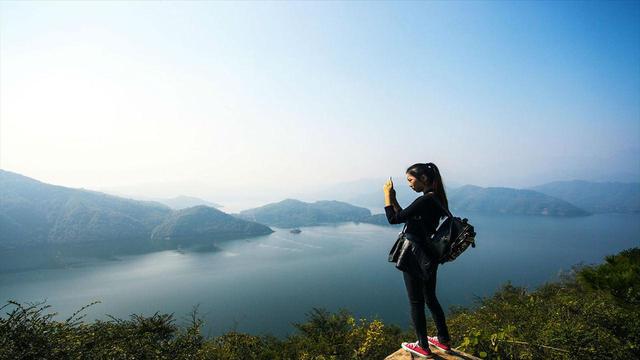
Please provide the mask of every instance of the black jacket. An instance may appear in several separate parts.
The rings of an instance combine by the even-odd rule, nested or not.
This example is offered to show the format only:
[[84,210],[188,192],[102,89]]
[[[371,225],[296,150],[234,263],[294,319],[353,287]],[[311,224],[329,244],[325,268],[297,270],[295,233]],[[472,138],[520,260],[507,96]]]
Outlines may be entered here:
[[435,232],[441,217],[446,215],[438,204],[434,198],[435,194],[429,193],[416,198],[408,207],[396,213],[393,206],[385,206],[385,212],[389,223],[392,224],[406,223],[407,225],[405,232],[423,238],[430,236]]
[[431,277],[437,268],[438,262],[434,261],[424,246],[426,239],[434,233],[444,212],[433,197],[435,196],[432,192],[419,197],[410,205],[406,208],[396,213],[392,206],[385,206],[385,212],[389,223],[394,224],[406,222],[405,237],[399,237],[390,252],[389,257],[389,261],[394,263],[398,269],[427,280]]

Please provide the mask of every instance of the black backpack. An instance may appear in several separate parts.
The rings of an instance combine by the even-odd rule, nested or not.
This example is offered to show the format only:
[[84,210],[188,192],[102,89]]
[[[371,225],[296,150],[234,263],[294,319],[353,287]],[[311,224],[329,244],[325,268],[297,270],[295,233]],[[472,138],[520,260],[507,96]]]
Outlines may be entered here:
[[425,243],[427,250],[440,264],[454,260],[470,246],[475,248],[475,238],[476,234],[472,225],[468,223],[468,219],[464,218],[454,217],[448,209],[443,206],[434,194],[433,198],[441,209],[447,214],[447,218],[439,225],[435,233]]

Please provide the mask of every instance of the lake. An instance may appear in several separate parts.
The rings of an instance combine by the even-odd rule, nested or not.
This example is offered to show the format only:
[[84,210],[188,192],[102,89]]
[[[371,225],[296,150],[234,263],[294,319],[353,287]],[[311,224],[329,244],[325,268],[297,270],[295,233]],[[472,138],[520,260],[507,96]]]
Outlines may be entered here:
[[[126,319],[132,313],[151,315],[156,312],[174,313],[178,324],[186,324],[189,312],[198,303],[200,317],[205,320],[203,334],[211,336],[234,330],[256,334],[288,335],[294,331],[293,322],[304,322],[306,313],[316,306],[334,311],[342,308],[350,309],[357,317],[378,318],[405,328],[410,324],[409,309],[401,274],[387,259],[388,252],[401,228],[366,224],[344,223],[333,225],[302,227],[300,234],[291,234],[288,229],[273,228],[275,233],[265,236],[220,243],[221,252],[190,252],[168,251],[120,257],[110,260],[89,260],[64,268],[0,273],[0,299],[25,302],[46,301],[62,320],[84,305],[96,300],[102,302],[88,308],[86,320],[107,319],[107,314]],[[506,281],[533,289],[544,282],[557,279],[558,274],[578,263],[601,263],[603,257],[640,244],[640,214],[604,214],[574,218],[553,218],[529,216],[492,216],[467,214],[477,233],[477,247],[469,249],[454,262],[440,265],[438,281],[438,296],[445,309],[452,305],[472,305],[476,297],[490,295]]]

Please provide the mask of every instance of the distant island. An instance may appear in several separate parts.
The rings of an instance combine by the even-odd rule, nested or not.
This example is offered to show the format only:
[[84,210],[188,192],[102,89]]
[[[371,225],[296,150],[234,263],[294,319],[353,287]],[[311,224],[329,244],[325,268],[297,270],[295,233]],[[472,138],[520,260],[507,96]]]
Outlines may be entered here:
[[151,235],[151,242],[164,248],[172,248],[178,245],[197,245],[206,239],[227,240],[269,234],[273,232],[268,226],[254,222],[240,219],[208,206],[197,206],[172,212],[166,217],[163,222],[153,229]]
[[272,203],[256,208],[245,210],[236,215],[240,218],[282,228],[292,228],[304,226],[311,226],[332,223],[357,221],[358,222],[371,218],[371,214],[370,210],[343,202],[337,201],[317,201],[313,203],[309,203],[294,199],[286,199],[276,203]]

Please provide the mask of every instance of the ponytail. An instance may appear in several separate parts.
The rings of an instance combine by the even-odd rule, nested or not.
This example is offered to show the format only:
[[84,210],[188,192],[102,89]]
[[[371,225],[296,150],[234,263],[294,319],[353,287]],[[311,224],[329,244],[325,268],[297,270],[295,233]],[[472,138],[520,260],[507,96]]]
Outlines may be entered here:
[[448,202],[442,179],[439,170],[435,164],[431,163],[427,163],[423,164],[419,163],[413,165],[408,168],[406,172],[421,180],[421,175],[426,175],[428,181],[432,184],[434,192],[440,202],[442,206],[448,209]]

